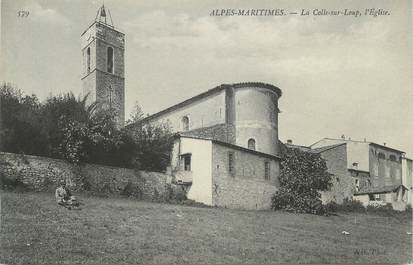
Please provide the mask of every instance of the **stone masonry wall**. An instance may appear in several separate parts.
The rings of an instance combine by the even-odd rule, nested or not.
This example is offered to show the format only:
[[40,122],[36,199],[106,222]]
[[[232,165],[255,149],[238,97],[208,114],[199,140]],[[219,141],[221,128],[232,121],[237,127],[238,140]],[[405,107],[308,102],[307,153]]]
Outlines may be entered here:
[[143,199],[157,199],[157,197],[164,196],[168,191],[171,181],[170,175],[156,172],[135,171],[131,169],[112,167],[93,164],[86,164],[80,167],[74,166],[62,160],[49,158],[0,152],[0,186],[12,182],[18,181],[28,189],[36,191],[54,191],[60,180],[65,180],[69,188],[74,191],[88,191],[98,194],[122,194],[127,188],[132,193]]
[[346,145],[341,145],[336,147],[332,148],[321,153],[321,157],[325,159],[329,173],[333,174],[332,179],[333,186],[331,187],[330,191],[322,192],[322,199],[323,203],[327,203],[333,201],[339,204],[343,203],[343,200],[347,198],[351,200],[353,192],[353,181],[351,175],[347,169],[347,152]]
[[[233,208],[250,209],[269,209],[271,205],[271,198],[277,190],[279,171],[279,161],[263,156],[217,144],[213,144],[212,169],[212,201],[214,206]],[[234,153],[234,174],[230,173],[228,167],[228,152]],[[270,162],[270,178],[265,180],[264,173],[265,171],[264,162]]]

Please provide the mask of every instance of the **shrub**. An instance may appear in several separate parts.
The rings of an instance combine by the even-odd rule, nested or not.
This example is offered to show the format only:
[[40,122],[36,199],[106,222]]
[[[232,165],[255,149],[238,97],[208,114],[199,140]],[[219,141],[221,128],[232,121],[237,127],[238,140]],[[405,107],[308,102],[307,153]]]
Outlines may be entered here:
[[277,210],[283,209],[290,211],[304,213],[321,214],[325,214],[325,209],[322,205],[320,191],[324,191],[329,189],[331,185],[331,174],[328,173],[326,164],[319,154],[307,152],[296,149],[287,148],[281,164],[280,181],[280,189],[272,198],[272,209]]
[[343,202],[342,204],[338,204],[335,202],[331,202],[327,203],[324,207],[325,208],[326,212],[364,212],[367,210],[366,209],[360,201],[352,200],[350,200],[346,198]]
[[13,190],[19,192],[29,191],[29,187],[20,180],[18,179],[10,179],[2,176],[4,175],[0,174],[0,188],[2,189],[9,190]]
[[140,187],[136,185],[129,181],[122,191],[121,194],[123,196],[135,198],[141,200],[143,196],[143,193]]

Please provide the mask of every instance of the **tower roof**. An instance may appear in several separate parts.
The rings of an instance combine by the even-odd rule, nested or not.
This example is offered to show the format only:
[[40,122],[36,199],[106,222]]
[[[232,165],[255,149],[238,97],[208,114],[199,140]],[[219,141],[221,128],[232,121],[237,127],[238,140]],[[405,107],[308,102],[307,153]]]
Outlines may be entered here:
[[113,21],[111,16],[110,11],[109,9],[105,8],[104,4],[98,9],[97,14],[95,20],[95,22],[99,22],[104,24],[110,27],[114,28],[114,26]]

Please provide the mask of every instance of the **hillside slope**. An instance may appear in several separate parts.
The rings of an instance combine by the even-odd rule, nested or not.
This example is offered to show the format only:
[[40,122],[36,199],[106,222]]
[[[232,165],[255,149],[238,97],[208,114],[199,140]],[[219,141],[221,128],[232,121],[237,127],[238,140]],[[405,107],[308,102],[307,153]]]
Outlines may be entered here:
[[[1,191],[1,228],[0,263],[12,264],[21,263],[71,263],[93,264],[144,263],[233,263],[345,263],[356,262],[407,263],[411,262],[412,237],[405,232],[411,232],[411,218],[400,219],[355,213],[329,217],[266,211],[243,211],[223,209],[203,208],[153,203],[117,198],[100,198],[83,196],[79,197],[85,204],[80,211],[70,211],[56,205],[53,194],[41,193],[18,193]],[[343,230],[350,232],[350,235],[342,235]]]

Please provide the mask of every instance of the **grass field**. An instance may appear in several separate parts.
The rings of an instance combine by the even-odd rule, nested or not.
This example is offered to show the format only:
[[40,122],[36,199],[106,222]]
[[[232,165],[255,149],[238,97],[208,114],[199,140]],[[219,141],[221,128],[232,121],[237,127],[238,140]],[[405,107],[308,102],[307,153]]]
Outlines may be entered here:
[[[246,211],[210,208],[199,208],[186,206],[152,203],[119,198],[101,198],[80,196],[81,201],[85,203],[81,211],[70,211],[55,204],[53,194],[41,193],[18,193],[1,191],[1,228],[0,263],[14,264],[18,263],[31,264],[79,263],[96,264],[142,263],[146,264],[173,263],[177,264],[186,263],[229,263],[233,264],[248,263],[348,263],[354,262],[411,263],[412,237],[405,232],[411,232],[411,217],[397,218],[358,213],[344,214],[328,217],[280,212],[262,211]],[[342,235],[343,230],[350,232],[350,235]]]

